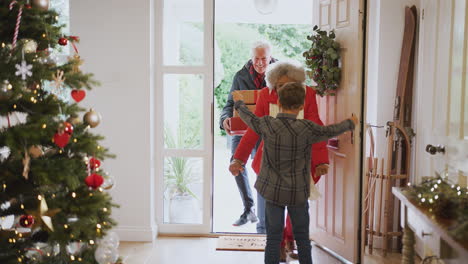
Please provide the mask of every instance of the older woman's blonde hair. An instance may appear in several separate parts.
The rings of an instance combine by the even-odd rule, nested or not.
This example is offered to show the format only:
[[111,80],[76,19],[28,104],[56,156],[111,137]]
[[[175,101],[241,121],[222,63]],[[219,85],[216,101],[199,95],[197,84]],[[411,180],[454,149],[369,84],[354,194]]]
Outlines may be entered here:
[[286,61],[281,61],[273,63],[269,65],[266,71],[266,83],[269,89],[274,89],[275,85],[280,78],[284,76],[288,76],[291,80],[291,81],[300,83],[304,85],[306,78],[306,74],[303,66],[299,62],[291,60]]

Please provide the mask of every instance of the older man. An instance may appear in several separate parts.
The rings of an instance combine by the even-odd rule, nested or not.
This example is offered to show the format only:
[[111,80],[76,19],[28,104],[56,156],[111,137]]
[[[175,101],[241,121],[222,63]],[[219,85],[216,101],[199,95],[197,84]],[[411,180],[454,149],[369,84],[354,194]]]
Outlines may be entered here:
[[[225,130],[227,134],[232,136],[231,152],[234,154],[242,136],[232,134],[230,120],[233,114],[233,110],[234,102],[232,96],[232,92],[236,90],[259,90],[266,86],[265,79],[265,73],[267,66],[275,61],[271,55],[272,49],[270,43],[263,41],[258,41],[253,44],[251,52],[251,59],[235,74],[229,95],[220,117],[220,128]],[[249,221],[254,222],[258,221],[253,209],[254,203],[246,169],[239,176],[235,178],[244,207],[244,211],[238,219],[232,224],[235,226],[240,226],[245,224]]]

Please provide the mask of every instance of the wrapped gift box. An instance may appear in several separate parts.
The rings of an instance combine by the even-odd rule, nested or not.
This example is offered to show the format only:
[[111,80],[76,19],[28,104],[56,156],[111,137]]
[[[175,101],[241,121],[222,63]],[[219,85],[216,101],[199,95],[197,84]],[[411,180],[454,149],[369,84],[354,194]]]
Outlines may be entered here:
[[[255,109],[256,105],[255,105],[249,104],[251,105],[246,105],[249,110],[253,113],[255,113]],[[237,111],[235,110],[234,109],[233,117],[239,117],[239,115]]]
[[239,91],[243,96],[243,100],[247,105],[250,104],[256,104],[258,93],[261,91],[259,90],[239,90]]
[[246,133],[248,126],[242,121],[240,117],[233,117],[230,119],[231,127],[231,132],[235,135],[242,135]]

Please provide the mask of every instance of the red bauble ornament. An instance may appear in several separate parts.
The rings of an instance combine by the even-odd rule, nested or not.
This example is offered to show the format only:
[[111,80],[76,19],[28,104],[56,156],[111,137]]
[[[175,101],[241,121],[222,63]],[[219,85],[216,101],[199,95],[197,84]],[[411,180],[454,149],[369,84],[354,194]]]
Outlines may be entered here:
[[31,9],[32,8],[31,4],[25,4],[26,9]]
[[72,90],[71,95],[71,96],[77,103],[83,100],[84,99],[86,94],[84,90]]
[[53,140],[56,145],[61,148],[65,147],[68,143],[70,139],[70,134],[66,133],[56,133],[54,136]]
[[64,37],[60,37],[62,38],[59,38],[58,43],[63,46],[66,46],[68,42],[68,39]]
[[94,173],[87,177],[85,180],[86,185],[94,189],[96,189],[102,185],[104,181],[103,177],[101,175],[97,174]]
[[26,228],[30,228],[34,223],[34,217],[31,215],[22,215],[19,220],[19,222],[20,226]]
[[93,158],[92,157],[89,161],[90,167],[92,169],[96,169],[100,167],[101,165],[101,164],[100,160]]
[[69,122],[65,122],[63,123],[64,127],[64,132],[67,134],[72,135],[73,133],[73,129],[74,129],[72,125],[72,124],[69,123]]

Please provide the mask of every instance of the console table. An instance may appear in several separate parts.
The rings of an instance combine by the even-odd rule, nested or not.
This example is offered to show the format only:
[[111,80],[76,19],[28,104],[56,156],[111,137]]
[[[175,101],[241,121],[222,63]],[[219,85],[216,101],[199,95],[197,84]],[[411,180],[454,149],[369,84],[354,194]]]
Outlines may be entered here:
[[[431,253],[442,260],[445,264],[460,263],[468,263],[468,243],[463,244],[455,240],[448,234],[447,229],[449,225],[449,221],[444,219],[439,219],[432,214],[427,210],[421,208],[416,204],[409,200],[407,196],[402,192],[403,188],[397,187],[393,187],[392,192],[401,202],[401,224],[404,230],[403,239],[402,264],[414,264],[414,259],[415,251],[414,247],[415,243],[415,236],[419,237],[423,242],[425,247],[430,249]],[[420,257],[424,259],[425,255]]]

